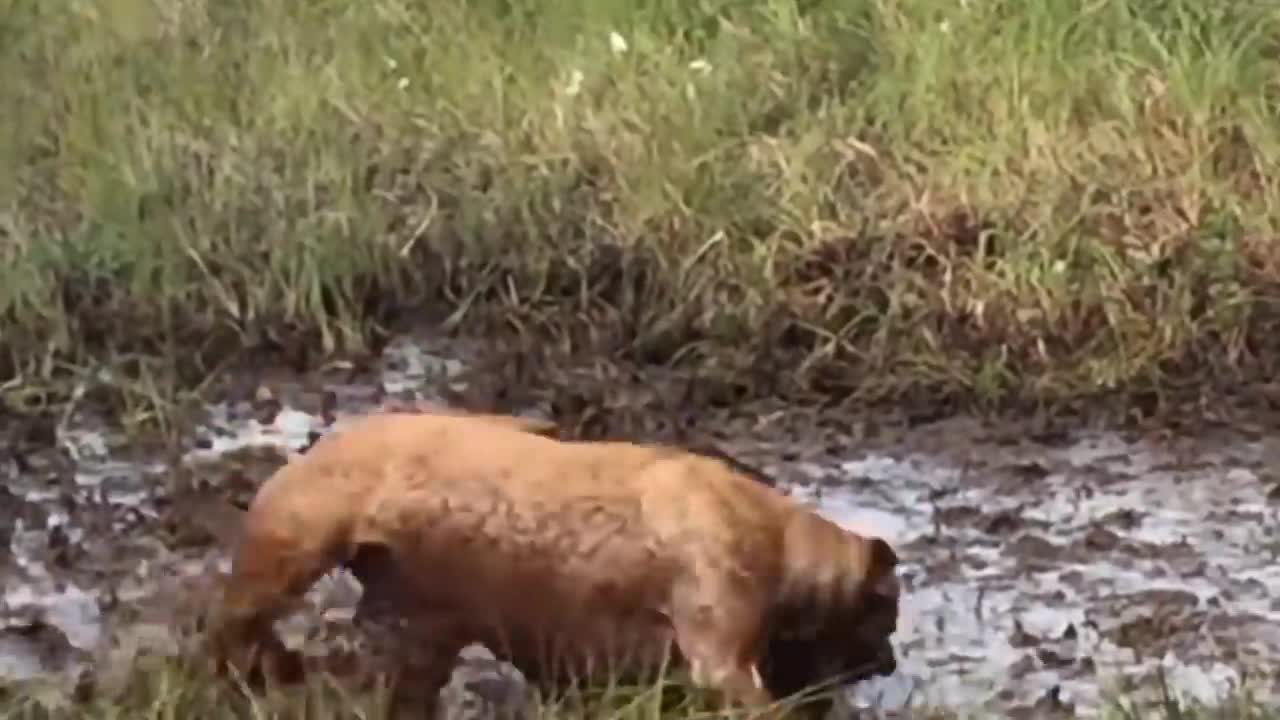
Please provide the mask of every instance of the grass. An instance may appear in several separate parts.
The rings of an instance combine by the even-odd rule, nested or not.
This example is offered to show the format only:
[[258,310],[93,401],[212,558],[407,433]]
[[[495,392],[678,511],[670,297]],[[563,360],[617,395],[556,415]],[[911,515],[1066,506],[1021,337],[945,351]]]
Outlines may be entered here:
[[[389,692],[384,685],[363,689],[329,676],[315,676],[302,686],[247,692],[231,682],[217,679],[195,663],[178,659],[146,658],[125,673],[109,691],[79,691],[80,697],[70,698],[66,693],[19,691],[0,699],[0,717],[27,718],[167,718],[225,718],[229,714],[251,720],[326,720],[330,718],[384,718],[390,706]],[[742,710],[727,714],[717,710],[712,698],[672,679],[642,687],[617,686],[588,689],[533,703],[537,717],[550,719],[591,718],[606,720],[708,719],[718,717],[749,717]],[[497,708],[474,696],[478,703],[462,702],[456,694],[452,701],[441,700],[453,709],[449,717],[495,718],[518,709],[514,705]]]
[[[341,718],[384,718],[389,702],[385,689],[358,691],[333,678],[315,678],[302,687],[249,694],[216,680],[186,662],[155,659],[141,661],[109,692],[86,693],[73,701],[57,694],[21,693],[0,694],[0,717],[16,720],[58,720],[74,718],[97,720],[170,720],[238,717],[248,720],[327,720]],[[696,693],[687,693],[669,682],[642,688],[620,688],[545,702],[536,706],[535,717],[553,720],[588,718],[595,720],[706,720],[725,716]],[[1165,690],[1163,702],[1141,704],[1127,698],[1112,699],[1101,711],[1102,720],[1271,720],[1280,716],[1275,709],[1242,696],[1227,699],[1214,707],[1177,702]],[[987,717],[983,713],[960,715],[952,711],[919,709],[909,716],[921,720],[949,720]]]
[[[139,658],[124,674],[116,674],[109,687],[77,688],[72,698],[63,692],[32,690],[41,686],[0,688],[0,718],[55,720],[69,718],[163,720],[238,717],[250,720],[327,720],[331,718],[383,718],[390,704],[385,686],[358,690],[352,684],[326,676],[315,676],[302,686],[247,693],[233,683],[216,679],[197,663],[177,658]],[[535,703],[534,716],[551,720],[590,718],[597,720],[704,720],[727,715],[716,710],[712,698],[669,679],[651,686],[601,688]],[[1178,701],[1159,677],[1154,679],[1154,701],[1119,697],[1109,700],[1099,716],[1106,720],[1270,720],[1278,716],[1274,709],[1243,694],[1227,698],[1215,707]],[[985,717],[982,713],[962,715],[945,709],[916,709],[910,716],[924,720]],[[492,706],[484,715],[483,703],[454,705],[455,717],[494,717]],[[735,716],[749,717],[740,710]]]
[[1147,399],[1274,378],[1280,358],[1280,232],[1280,124],[1280,6],[1264,0],[1070,0],[1045,4],[1000,0],[503,0],[250,2],[246,0],[0,0],[0,126],[0,371],[11,406],[41,407],[53,387],[113,385],[130,398],[163,398],[193,387],[246,346],[352,353],[377,343],[381,327],[444,310],[451,330],[515,334],[541,345],[690,368],[740,379],[748,393],[806,393],[852,401],[1048,405],[1118,393]]

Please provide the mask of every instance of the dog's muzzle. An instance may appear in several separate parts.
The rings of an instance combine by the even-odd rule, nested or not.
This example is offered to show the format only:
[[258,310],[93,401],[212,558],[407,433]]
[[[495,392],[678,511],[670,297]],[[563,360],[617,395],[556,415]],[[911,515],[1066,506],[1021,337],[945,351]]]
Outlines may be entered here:
[[892,675],[897,669],[896,655],[891,644],[885,643],[877,648],[873,656],[863,655],[860,661],[852,664],[846,662],[838,665],[834,664],[827,667],[827,676],[838,675],[843,675],[847,682],[855,683],[875,677]]
[[891,639],[886,638],[882,648],[882,662],[881,666],[882,674],[886,675],[890,675],[897,671],[897,654]]
[[891,675],[896,672],[897,666],[896,654],[891,643],[885,642],[879,648],[874,660],[870,663],[866,673],[864,677],[886,676]]
[[891,675],[896,672],[897,666],[896,656],[891,649],[888,652],[880,657],[873,674],[877,676],[886,676]]

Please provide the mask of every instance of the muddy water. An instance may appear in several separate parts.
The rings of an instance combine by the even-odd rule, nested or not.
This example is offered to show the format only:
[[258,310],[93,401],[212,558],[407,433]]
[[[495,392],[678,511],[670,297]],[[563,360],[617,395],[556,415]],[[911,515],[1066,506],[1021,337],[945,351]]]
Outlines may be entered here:
[[[808,459],[762,464],[786,480],[790,491],[838,522],[884,535],[900,550],[906,593],[899,636],[900,668],[896,676],[862,684],[849,694],[854,705],[892,710],[916,704],[1034,714],[1073,710],[1082,717],[1097,715],[1105,696],[1147,681],[1159,669],[1174,692],[1208,703],[1242,685],[1265,697],[1280,689],[1275,667],[1280,652],[1280,484],[1273,475],[1280,444],[1241,434],[1158,440],[1087,430],[1047,445],[1018,440],[966,420],[870,438],[837,440],[816,455],[785,434],[764,429],[735,448],[749,459],[799,457]],[[175,652],[180,624],[211,573],[227,566],[222,546],[234,532],[234,520],[219,515],[207,497],[248,499],[257,480],[334,423],[390,398],[435,401],[466,365],[467,349],[454,343],[447,354],[426,340],[394,342],[371,378],[324,383],[325,392],[277,383],[275,393],[215,404],[177,462],[131,449],[90,416],[75,416],[58,434],[58,447],[19,454],[0,465],[0,532],[9,540],[0,550],[0,679],[52,679],[67,685],[88,668],[110,677],[141,652]],[[319,647],[327,629],[345,623],[360,589],[350,578],[335,573],[311,592],[312,608],[286,623],[290,642]]]
[[[910,589],[904,611],[903,662],[897,676],[858,687],[856,701],[897,707],[909,698],[930,704],[1075,711],[1092,715],[1109,692],[1135,692],[1134,684],[1161,672],[1183,698],[1212,704],[1244,683],[1260,695],[1272,695],[1279,686],[1273,669],[1280,649],[1280,522],[1280,487],[1267,473],[1269,453],[1263,442],[1220,439],[1210,447],[1190,442],[1178,450],[1104,433],[1082,433],[1060,446],[985,447],[978,443],[957,453],[914,438],[813,472],[820,482],[799,490],[831,517],[851,526],[873,528],[896,543],[906,560],[903,573]],[[948,446],[965,431],[953,427]]]

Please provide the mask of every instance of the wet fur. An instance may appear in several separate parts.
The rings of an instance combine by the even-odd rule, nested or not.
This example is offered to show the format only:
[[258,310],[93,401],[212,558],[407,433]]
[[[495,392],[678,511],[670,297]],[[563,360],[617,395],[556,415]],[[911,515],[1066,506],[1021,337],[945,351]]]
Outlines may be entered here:
[[260,489],[244,518],[243,534],[209,635],[218,664],[297,680],[302,670],[297,655],[284,649],[271,627],[320,576],[339,565],[349,565],[366,587],[361,614],[391,613],[410,619],[407,663],[424,704],[432,705],[462,646],[479,641],[547,687],[600,671],[654,672],[667,657],[692,668],[699,683],[720,690],[725,701],[761,705],[843,674],[853,679],[892,672],[898,595],[896,555],[886,542],[844,531],[723,458],[671,448],[619,442],[565,442],[551,438],[552,423],[516,417],[385,413],[359,419],[280,468]]

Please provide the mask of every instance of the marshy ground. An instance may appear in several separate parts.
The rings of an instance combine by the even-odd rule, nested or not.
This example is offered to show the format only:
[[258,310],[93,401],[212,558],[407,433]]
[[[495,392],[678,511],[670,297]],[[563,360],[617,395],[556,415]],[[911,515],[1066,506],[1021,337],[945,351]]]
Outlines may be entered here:
[[[688,431],[687,438],[711,442],[779,477],[788,489],[839,522],[880,532],[901,549],[906,587],[898,674],[853,688],[853,706],[885,711],[926,708],[1019,715],[1100,717],[1119,699],[1150,709],[1163,701],[1158,677],[1179,702],[1216,705],[1243,692],[1264,703],[1277,697],[1280,611],[1280,479],[1272,471],[1279,445],[1258,429],[1224,429],[1195,436],[1162,436],[1083,427],[1030,439],[1020,425],[971,419],[849,427],[846,414],[788,412],[784,405],[761,403],[702,415],[703,431]],[[89,673],[107,696],[130,688],[128,671],[140,657],[178,655],[211,574],[223,570],[236,521],[227,509],[245,504],[265,474],[351,414],[382,403],[441,402],[467,385],[466,368],[478,362],[446,339],[398,337],[379,362],[361,371],[331,370],[296,376],[281,371],[257,384],[228,383],[175,454],[139,451],[92,413],[75,413],[57,432],[57,447],[18,446],[3,478],[8,492],[4,520],[12,532],[0,605],[0,664],[11,679],[59,679],[66,693]],[[311,593],[311,608],[289,621],[288,639],[320,656],[358,641],[349,623],[360,586],[338,571]],[[516,411],[549,414],[550,406],[534,404]]]
[[[858,690],[858,702],[893,707],[904,701],[1005,713],[1101,712],[1103,695],[1141,700],[1155,671],[1194,701],[1243,684],[1265,702],[1228,711],[1263,713],[1276,688],[1277,483],[1271,434],[1280,400],[1280,310],[1280,17],[1275,3],[1162,0],[1026,3],[985,0],[475,2],[120,0],[107,3],[0,0],[0,430],[0,530],[6,534],[0,672],[45,677],[112,652],[116,686],[143,690],[92,712],[200,714],[205,690],[173,691],[174,675],[121,676],[137,646],[173,650],[173,628],[221,551],[209,497],[243,500],[280,457],[256,445],[295,447],[336,418],[404,392],[483,409],[549,413],[576,434],[712,441],[773,469],[835,516],[880,523],[904,550],[911,587],[900,677]],[[300,619],[299,642],[320,631]]]

